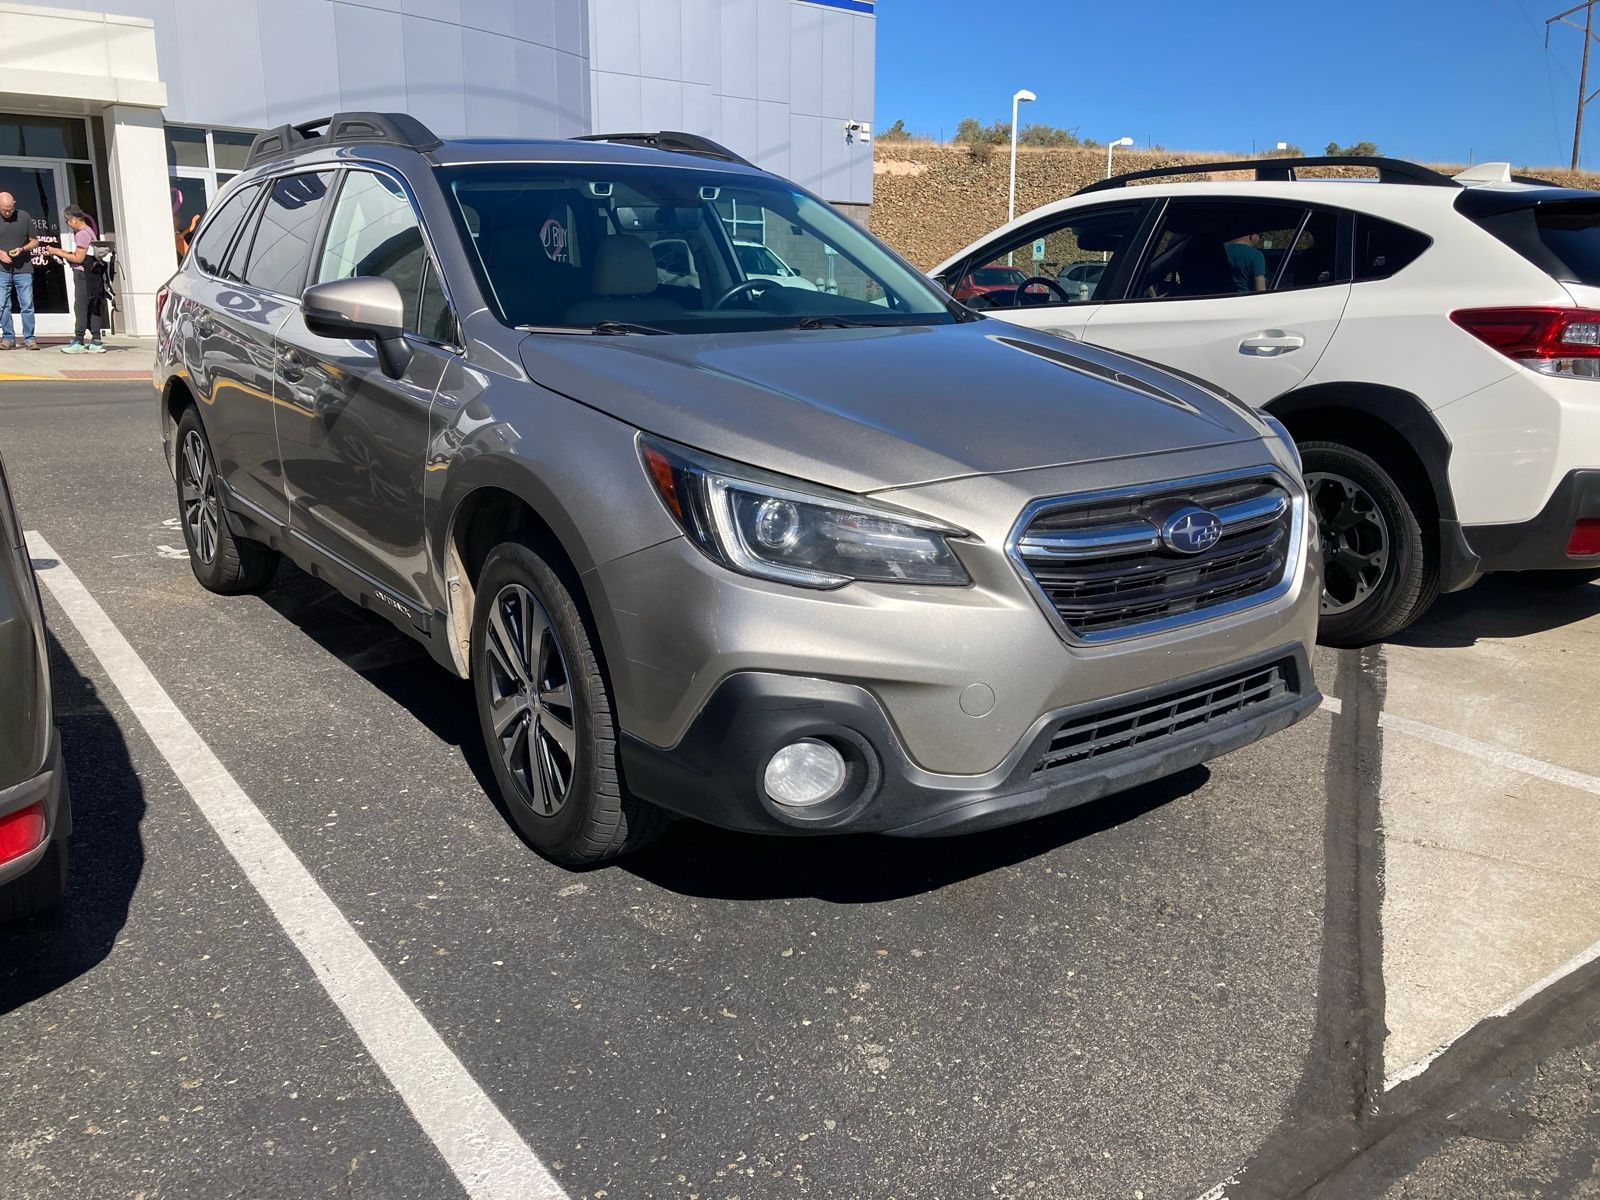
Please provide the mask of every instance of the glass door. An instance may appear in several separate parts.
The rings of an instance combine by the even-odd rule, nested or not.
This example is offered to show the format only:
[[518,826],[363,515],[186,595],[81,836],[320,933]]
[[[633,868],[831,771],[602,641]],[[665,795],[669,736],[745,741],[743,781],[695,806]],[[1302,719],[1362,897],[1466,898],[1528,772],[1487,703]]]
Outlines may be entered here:
[[173,215],[175,246],[179,262],[183,259],[211,200],[209,172],[198,170],[177,168],[171,171],[169,176]]
[[[44,245],[60,245],[63,226],[61,215],[67,196],[65,174],[61,164],[32,158],[0,157],[0,191],[11,192],[19,208],[33,216],[35,234]],[[72,336],[75,321],[71,310],[72,290],[67,264],[36,250],[33,257],[34,301],[37,318],[37,333],[41,336]],[[16,336],[20,336],[20,319],[13,317]]]

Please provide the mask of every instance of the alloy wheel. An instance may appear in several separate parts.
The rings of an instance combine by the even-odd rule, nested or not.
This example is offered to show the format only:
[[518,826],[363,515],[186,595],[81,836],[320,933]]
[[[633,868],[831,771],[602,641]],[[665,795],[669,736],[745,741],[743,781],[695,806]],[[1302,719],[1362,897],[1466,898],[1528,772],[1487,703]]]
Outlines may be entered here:
[[1321,614],[1328,615],[1347,611],[1365,601],[1378,588],[1388,567],[1392,540],[1388,523],[1371,493],[1350,478],[1329,471],[1310,472],[1304,477],[1319,521],[1324,567],[1324,589],[1321,600]]
[[491,607],[485,635],[490,715],[497,747],[506,770],[534,812],[550,817],[559,812],[570,796],[577,764],[577,739],[573,693],[565,655],[547,611],[526,587],[513,583],[502,588]]
[[199,431],[190,430],[184,438],[181,455],[180,480],[183,517],[191,548],[203,565],[210,565],[217,555],[220,515],[215,475],[208,446]]

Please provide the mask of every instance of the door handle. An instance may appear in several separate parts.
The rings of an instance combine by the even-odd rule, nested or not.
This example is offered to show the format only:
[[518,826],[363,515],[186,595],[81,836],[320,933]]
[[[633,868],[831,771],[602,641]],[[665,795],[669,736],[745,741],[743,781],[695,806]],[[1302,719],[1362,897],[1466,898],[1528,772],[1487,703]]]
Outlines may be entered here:
[[1268,330],[1244,338],[1239,344],[1239,351],[1244,354],[1260,357],[1273,357],[1302,348],[1305,344],[1305,339],[1301,336],[1281,330]]

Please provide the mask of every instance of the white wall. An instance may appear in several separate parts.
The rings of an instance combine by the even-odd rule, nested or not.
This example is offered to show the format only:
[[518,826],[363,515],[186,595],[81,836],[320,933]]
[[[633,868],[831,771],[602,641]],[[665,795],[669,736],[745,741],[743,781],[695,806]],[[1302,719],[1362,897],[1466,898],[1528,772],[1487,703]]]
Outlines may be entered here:
[[678,129],[711,137],[778,174],[793,178],[833,202],[870,204],[872,180],[870,145],[846,144],[844,126],[850,120],[870,122],[874,108],[875,17],[798,0],[588,0],[593,123],[597,132]]
[[124,13],[154,20],[161,77],[168,87],[168,122],[258,129],[316,118],[341,110],[394,110],[410,112],[443,136],[567,137],[589,131],[586,0],[54,0],[53,7]]

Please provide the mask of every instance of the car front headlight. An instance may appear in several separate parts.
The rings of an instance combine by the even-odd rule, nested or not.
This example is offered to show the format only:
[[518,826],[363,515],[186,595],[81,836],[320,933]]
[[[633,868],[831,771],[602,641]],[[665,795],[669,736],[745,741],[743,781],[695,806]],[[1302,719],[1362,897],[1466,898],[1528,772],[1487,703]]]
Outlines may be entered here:
[[740,466],[641,434],[639,445],[644,471],[671,515],[697,547],[725,567],[756,577],[816,589],[834,589],[856,581],[964,587],[972,580],[945,540],[966,532],[921,516],[821,488],[812,489],[752,468]]

